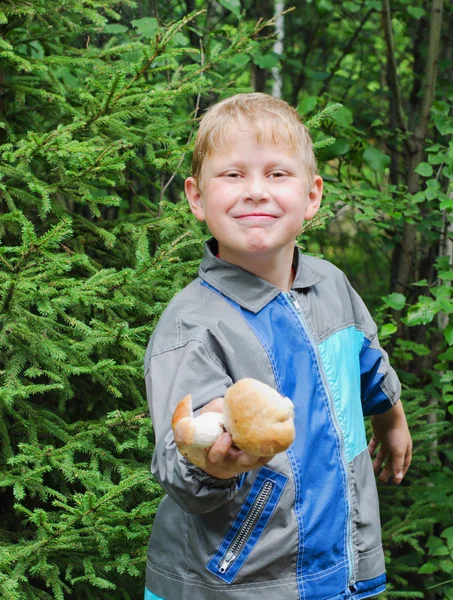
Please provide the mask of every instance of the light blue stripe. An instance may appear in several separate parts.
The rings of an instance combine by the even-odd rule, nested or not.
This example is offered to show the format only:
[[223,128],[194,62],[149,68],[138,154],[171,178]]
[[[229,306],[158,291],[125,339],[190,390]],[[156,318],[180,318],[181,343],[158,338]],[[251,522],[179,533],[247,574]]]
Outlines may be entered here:
[[145,589],[145,593],[144,600],[165,600],[161,597],[156,595],[146,588]]
[[348,463],[366,449],[367,445],[361,400],[360,355],[364,338],[364,334],[353,327],[349,327],[335,333],[319,345],[319,351],[332,394],[336,413],[344,437],[345,457]]

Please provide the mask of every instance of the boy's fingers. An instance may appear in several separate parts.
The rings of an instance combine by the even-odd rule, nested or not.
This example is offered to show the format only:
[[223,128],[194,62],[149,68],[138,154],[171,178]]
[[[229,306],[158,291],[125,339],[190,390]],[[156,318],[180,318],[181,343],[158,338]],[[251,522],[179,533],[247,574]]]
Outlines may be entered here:
[[200,410],[200,414],[202,414],[208,412],[216,412],[223,413],[223,399],[222,397],[218,397],[211,401],[207,404]]
[[407,451],[405,457],[404,465],[403,469],[404,475],[405,475],[410,466],[412,458],[412,447],[410,446]]
[[368,445],[368,450],[370,455],[371,455],[372,457],[375,452],[378,445],[378,443],[374,436],[373,436],[370,441]]
[[388,481],[392,474],[392,469],[391,471],[390,465],[386,464],[382,470],[379,476],[379,480],[385,483]]
[[226,432],[221,435],[207,452],[207,460],[213,465],[220,467],[225,470],[234,472],[241,471],[247,471],[261,466],[269,461],[272,457],[258,457],[241,450],[233,445],[231,435]]
[[401,482],[404,476],[403,470],[405,459],[405,454],[400,452],[396,453],[396,451],[390,458],[391,465],[391,469],[393,473],[393,480],[397,485]]
[[259,457],[253,456],[233,445],[232,445],[229,450],[227,455],[225,457],[225,463],[227,463],[233,468],[242,468],[242,470],[248,470],[257,463]]
[[259,458],[255,456],[251,455],[246,452],[241,452],[239,456],[237,461],[240,466],[246,468],[244,469],[249,469],[255,465],[259,460]]
[[385,447],[381,446],[373,462],[373,468],[375,473],[377,473],[380,469],[382,465],[388,454],[388,453]]
[[404,457],[404,463],[402,469],[402,475],[401,480],[404,478],[408,470],[411,463],[412,455],[412,450],[409,446]]
[[394,453],[387,461],[379,476],[380,481],[387,482],[391,476],[392,480],[395,484],[399,485],[403,479],[410,465],[411,459],[411,450],[409,447],[405,454],[399,453],[398,454]]
[[232,440],[229,433],[223,433],[216,441],[209,450],[207,454],[207,457],[210,462],[215,465],[223,461],[225,457],[230,449],[232,444]]

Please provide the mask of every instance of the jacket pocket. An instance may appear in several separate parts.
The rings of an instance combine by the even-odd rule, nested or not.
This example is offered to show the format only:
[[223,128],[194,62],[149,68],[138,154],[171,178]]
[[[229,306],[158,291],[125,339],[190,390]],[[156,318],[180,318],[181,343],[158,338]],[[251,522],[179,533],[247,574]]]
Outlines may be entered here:
[[209,571],[227,583],[231,583],[254,548],[268,523],[277,505],[284,488],[289,478],[263,466],[259,471],[254,483],[232,526],[223,540],[218,550],[207,565]]

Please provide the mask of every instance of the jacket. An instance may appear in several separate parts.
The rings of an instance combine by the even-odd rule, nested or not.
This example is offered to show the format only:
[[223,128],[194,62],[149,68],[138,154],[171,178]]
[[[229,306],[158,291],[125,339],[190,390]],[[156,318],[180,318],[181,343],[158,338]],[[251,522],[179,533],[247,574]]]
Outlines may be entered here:
[[[167,600],[258,600],[264,595],[281,600],[337,600],[366,598],[385,590],[385,574],[376,485],[362,417],[387,411],[399,399],[400,385],[386,354],[379,344],[375,326],[364,304],[341,271],[327,261],[294,252],[295,277],[291,292],[285,293],[247,271],[216,258],[216,240],[207,243],[197,278],[172,300],[159,321],[148,346],[145,359],[145,379],[156,444],[151,469],[166,493],[158,508],[149,543],[146,587]],[[263,381],[294,401],[296,438],[287,452],[276,455],[265,467],[221,481],[190,464],[175,448],[170,419],[177,404],[188,393],[192,394],[195,411],[216,397],[222,397],[230,384],[246,376]]]

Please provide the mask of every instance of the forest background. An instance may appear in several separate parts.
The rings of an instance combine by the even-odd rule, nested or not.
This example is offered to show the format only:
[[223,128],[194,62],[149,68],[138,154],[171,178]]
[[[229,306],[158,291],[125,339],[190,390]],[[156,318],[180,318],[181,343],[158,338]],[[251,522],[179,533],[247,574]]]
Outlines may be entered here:
[[262,90],[282,97],[296,106],[315,138],[320,171],[326,183],[324,213],[301,234],[300,242],[309,253],[321,254],[344,270],[376,317],[381,337],[403,382],[403,397],[414,440],[414,462],[402,486],[379,486],[389,585],[385,598],[453,599],[453,326],[448,319],[453,311],[453,187],[453,5],[436,0],[366,0],[244,1],[13,0],[0,3],[0,599],[133,599],[142,598],[148,536],[162,492],[149,473],[153,437],[145,399],[142,360],[149,335],[168,300],[196,274],[206,230],[191,218],[182,194],[198,118],[213,101],[239,91]]

